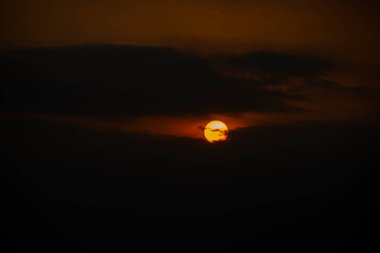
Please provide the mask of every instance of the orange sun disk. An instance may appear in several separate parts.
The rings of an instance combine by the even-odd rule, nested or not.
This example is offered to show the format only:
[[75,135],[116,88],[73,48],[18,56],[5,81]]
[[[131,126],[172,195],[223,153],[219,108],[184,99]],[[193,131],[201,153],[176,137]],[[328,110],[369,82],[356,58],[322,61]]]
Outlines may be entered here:
[[221,121],[220,121],[214,120],[216,121],[212,121],[207,124],[204,130],[204,134],[207,141],[211,143],[219,142],[222,141],[226,141],[228,136],[228,129],[226,125],[226,124]]

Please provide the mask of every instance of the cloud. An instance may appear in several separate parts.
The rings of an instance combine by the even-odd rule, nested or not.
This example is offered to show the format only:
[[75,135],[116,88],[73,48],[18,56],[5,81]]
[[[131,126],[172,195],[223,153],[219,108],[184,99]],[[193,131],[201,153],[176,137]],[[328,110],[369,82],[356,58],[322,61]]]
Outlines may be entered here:
[[[358,99],[377,98],[378,94],[370,89],[346,87],[323,79],[321,75],[334,69],[333,64],[320,58],[306,55],[297,55],[280,52],[258,52],[229,56],[202,56],[169,48],[111,45],[88,45],[71,47],[26,49],[3,52],[0,58],[3,74],[1,78],[2,102],[5,110],[11,110],[98,116],[116,118],[163,116],[193,116],[204,117],[212,114],[273,113],[316,111],[320,107],[307,104],[313,100],[318,102],[320,98],[330,97],[329,105],[342,98]],[[324,114],[330,108],[323,107]]]
[[325,59],[310,55],[294,54],[281,52],[265,51],[258,52],[254,52],[237,55],[224,56],[215,58],[213,62],[215,66],[223,71],[231,74],[240,75],[240,77],[249,78],[263,84],[279,84],[285,82],[294,77],[303,78],[309,78],[316,77],[327,72],[330,72],[335,69],[333,63]]
[[8,107],[29,110],[92,114],[124,114],[129,115],[140,114],[201,114],[227,112],[252,111],[278,111],[291,110],[284,104],[287,94],[263,90],[235,78],[229,78],[222,75],[209,66],[209,62],[203,58],[168,48],[96,45],[89,46],[54,48],[30,49],[8,52],[2,59],[2,63],[5,74],[2,78],[4,102]]

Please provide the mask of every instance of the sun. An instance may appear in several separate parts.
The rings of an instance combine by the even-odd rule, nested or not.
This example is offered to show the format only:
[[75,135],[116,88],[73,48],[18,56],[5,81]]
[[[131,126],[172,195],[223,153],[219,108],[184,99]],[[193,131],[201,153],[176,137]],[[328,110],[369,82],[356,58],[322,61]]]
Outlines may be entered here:
[[216,120],[208,123],[204,129],[204,135],[208,142],[213,143],[222,141],[226,141],[228,136],[228,129],[225,123]]

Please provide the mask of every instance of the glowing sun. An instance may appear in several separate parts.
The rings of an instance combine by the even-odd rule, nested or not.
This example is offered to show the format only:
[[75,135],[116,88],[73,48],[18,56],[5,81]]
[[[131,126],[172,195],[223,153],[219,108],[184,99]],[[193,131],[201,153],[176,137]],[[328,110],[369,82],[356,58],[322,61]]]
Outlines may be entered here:
[[227,140],[228,133],[228,129],[225,123],[224,123],[220,121],[210,121],[206,126],[204,130],[204,134],[207,141],[211,143],[223,141]]

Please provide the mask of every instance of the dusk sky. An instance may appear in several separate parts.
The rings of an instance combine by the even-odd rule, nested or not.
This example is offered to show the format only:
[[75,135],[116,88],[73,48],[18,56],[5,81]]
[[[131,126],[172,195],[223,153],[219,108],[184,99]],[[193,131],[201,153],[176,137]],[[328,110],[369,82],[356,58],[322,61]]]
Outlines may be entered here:
[[207,52],[225,51],[275,50],[319,54],[336,61],[342,65],[342,72],[335,77],[346,81],[353,85],[378,86],[380,66],[377,60],[380,55],[379,49],[380,37],[378,9],[380,4],[376,0],[356,1],[316,1],[312,0],[308,1],[287,0],[251,1],[240,0],[234,1],[217,0],[213,1],[182,1],[168,0],[146,1],[99,0],[85,1],[6,0],[1,3],[1,47],[58,46],[98,43],[168,46],[177,48],[199,50]]
[[16,253],[35,248],[49,252],[92,251],[113,252],[120,248],[128,252],[162,251],[191,252],[244,252],[285,249],[295,252],[324,252],[327,247],[333,252],[354,248],[362,252],[375,242],[371,231],[377,199],[374,190],[377,180],[374,170],[379,166],[378,154],[380,102],[380,2],[375,0],[310,0],[306,1],[290,0],[188,0],[131,0],[2,0],[0,4],[0,122],[1,126],[0,145],[4,183],[4,199],[8,220],[5,224],[7,245]]
[[[203,125],[208,121],[201,114],[213,113],[220,117],[227,118],[232,128],[267,123],[282,123],[307,120],[372,121],[378,113],[379,65],[379,19],[377,12],[379,5],[377,1],[259,1],[115,1],[2,1],[1,44],[3,50],[33,48],[50,48],[56,51],[62,47],[82,45],[130,45],[144,47],[169,48],[178,52],[177,61],[187,61],[179,58],[196,57],[210,72],[217,71],[218,75],[238,79],[226,85],[232,94],[242,92],[241,82],[254,82],[266,78],[268,73],[273,76],[281,74],[282,80],[264,80],[264,90],[270,89],[285,95],[296,95],[298,99],[288,96],[280,99],[283,106],[302,109],[297,113],[279,115],[278,108],[263,111],[243,106],[239,110],[233,109],[234,115],[228,107],[201,112],[190,109],[181,113],[196,113],[191,117],[172,117],[156,122],[155,129],[161,133],[199,137],[203,133],[180,126],[174,132],[171,126],[187,121],[186,125],[194,124]],[[152,131],[146,126],[158,116],[134,115],[134,120],[147,124],[129,124],[133,130]],[[227,97],[223,101],[216,99],[208,101],[216,105],[243,102],[239,97]],[[83,74],[89,64],[78,58],[79,78],[83,82],[89,82]],[[204,94],[198,79],[198,84],[190,84],[195,97]],[[177,79],[165,83],[169,89],[173,86],[181,86],[182,79]],[[53,64],[47,59],[44,64],[65,71],[62,66]],[[97,67],[102,68],[103,60],[101,55],[96,56]],[[122,79],[119,73],[102,73],[102,75],[113,75],[112,79]],[[164,109],[159,112],[167,117],[171,110]],[[362,92],[349,91],[359,88],[370,88]],[[81,118],[87,125],[95,119]],[[165,70],[170,72],[172,67],[168,61]],[[125,128],[124,122],[118,122],[116,127]],[[189,68],[184,62],[176,68]],[[104,125],[115,125],[114,122],[104,122]],[[213,87],[204,93],[211,95]],[[362,93],[373,93],[370,98]],[[206,72],[192,74],[203,76]],[[222,95],[215,91],[214,96]],[[210,83],[205,86],[219,85]],[[255,55],[261,56],[256,60]],[[332,82],[327,86],[326,81]],[[108,86],[114,85],[101,83]]]

